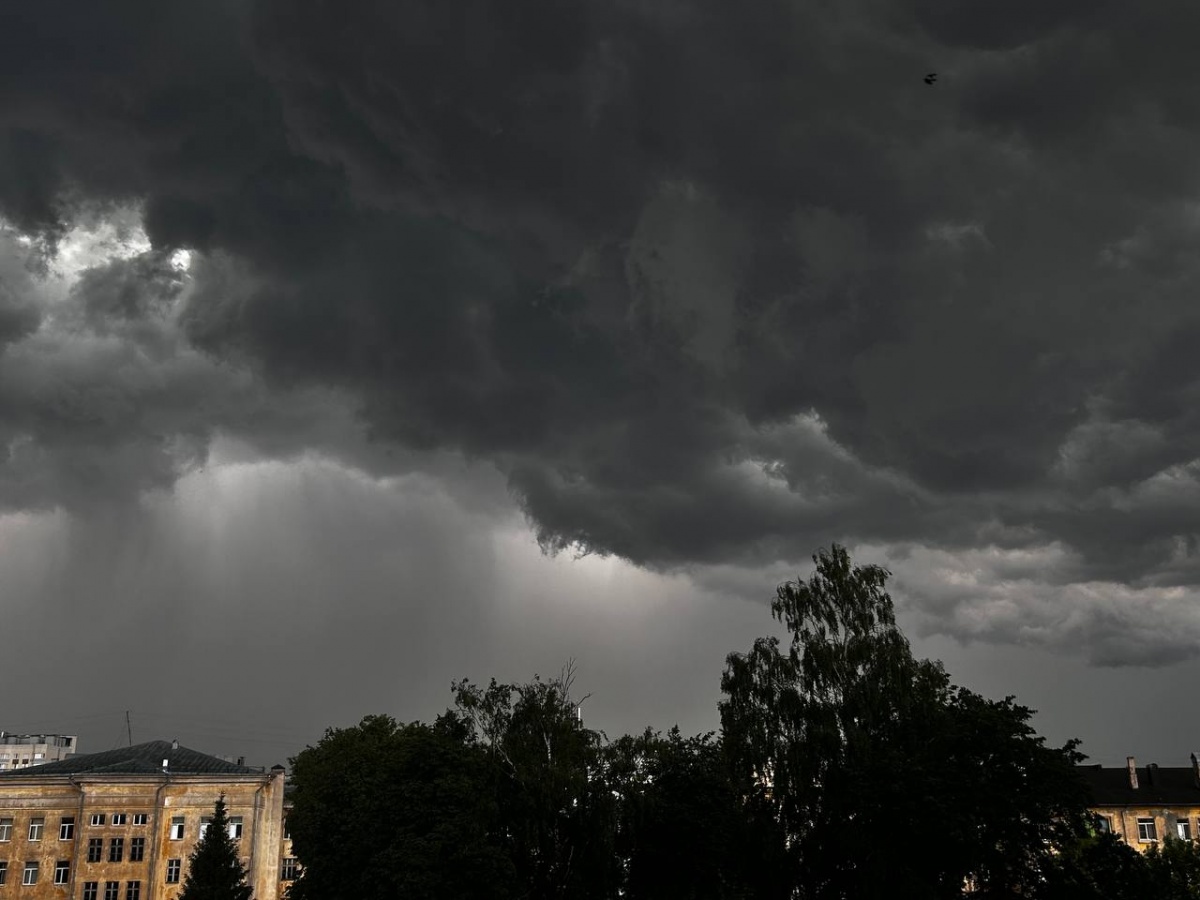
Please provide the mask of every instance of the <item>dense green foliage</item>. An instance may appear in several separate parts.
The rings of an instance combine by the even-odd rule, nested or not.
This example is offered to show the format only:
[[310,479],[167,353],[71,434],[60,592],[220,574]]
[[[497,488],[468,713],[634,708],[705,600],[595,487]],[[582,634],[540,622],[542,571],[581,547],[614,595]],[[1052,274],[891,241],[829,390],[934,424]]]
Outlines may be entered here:
[[204,835],[197,844],[189,859],[187,874],[178,900],[251,900],[252,888],[246,884],[246,871],[238,856],[239,844],[229,833],[229,824],[223,795],[216,801],[213,816]]
[[512,870],[502,845],[498,808],[483,750],[471,740],[470,726],[448,713],[431,726],[420,724],[400,725],[387,716],[370,716],[353,728],[329,730],[316,747],[305,750],[293,760],[294,806],[288,818],[294,849],[305,868],[288,895],[294,900],[368,900],[372,898],[506,898],[504,886],[512,882]]
[[1121,900],[1164,895],[1153,889],[1154,881],[1143,855],[1110,833],[1086,836],[1065,846],[1047,874],[1047,885],[1043,895],[1057,900]]
[[1200,897],[1200,853],[1195,844],[1168,840],[1145,857],[1109,835],[1091,834],[1075,742],[1049,748],[1030,726],[1031,711],[1009,698],[993,701],[953,684],[939,662],[915,659],[895,619],[884,568],[853,565],[844,548],[818,553],[812,578],[780,585],[771,610],[789,638],[760,638],[747,654],[730,654],[722,681],[721,734],[692,737],[651,731],[610,741],[582,724],[569,666],[557,679],[519,684],[453,684],[454,706],[430,725],[372,715],[353,728],[332,730],[293,760],[294,808],[288,820],[304,874],[292,885],[291,900],[367,900],[399,897],[519,900],[869,900],[886,897],[1015,897],[1066,900]]
[[727,753],[740,777],[755,780],[757,793],[772,807],[787,836],[789,880],[794,896],[811,900],[887,896],[960,897],[967,881],[979,896],[1035,891],[1056,847],[1083,832],[1087,797],[1073,767],[1082,758],[1073,744],[1049,749],[1028,723],[1032,713],[1009,698],[993,702],[952,684],[939,663],[915,659],[895,622],[892,602],[884,587],[888,573],[878,566],[853,566],[844,548],[836,547],[813,558],[818,568],[811,579],[780,585],[771,611],[792,636],[786,648],[775,638],[760,638],[748,654],[728,657],[720,709]]
[[627,870],[623,896],[636,900],[673,897],[683,900],[727,900],[787,896],[780,881],[782,833],[773,818],[752,806],[730,777],[721,745],[711,734],[686,739],[675,728],[665,737],[648,730],[640,737],[625,736],[608,746],[608,781],[621,802],[617,848]]
[[338,900],[342,898],[520,898],[611,897],[621,878],[613,848],[616,804],[601,775],[601,735],[583,728],[569,694],[570,675],[514,686],[495,683],[483,689],[465,682],[454,686],[456,706],[430,726],[417,723],[402,725],[385,716],[369,717],[353,729],[329,730],[317,746],[306,749],[293,760],[294,807],[289,819],[294,848],[305,869],[291,891],[291,900]]
[[572,676],[569,668],[558,679],[518,685],[491,684],[485,689],[464,682],[454,685],[457,713],[473,726],[471,738],[486,751],[490,784],[499,809],[506,853],[515,875],[513,892],[531,900],[558,898],[599,898],[613,896],[621,877],[614,849],[616,804],[601,771],[601,734],[583,727],[570,693]]
[[1144,855],[1109,833],[1090,835],[1064,847],[1047,874],[1047,880],[1038,896],[1053,900],[1142,900],[1148,896],[1165,900],[1197,900],[1200,896],[1200,843],[1194,840],[1182,840],[1169,836],[1160,844],[1156,844]]

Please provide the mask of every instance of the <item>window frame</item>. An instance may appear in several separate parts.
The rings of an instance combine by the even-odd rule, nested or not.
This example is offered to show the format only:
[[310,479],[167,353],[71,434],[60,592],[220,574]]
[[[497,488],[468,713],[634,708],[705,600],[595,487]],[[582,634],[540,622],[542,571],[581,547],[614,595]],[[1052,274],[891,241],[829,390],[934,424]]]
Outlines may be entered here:
[[99,886],[99,881],[88,881],[83,884],[82,900],[98,900]]
[[4,817],[0,819],[0,842],[11,842],[11,836],[14,823],[13,817]]
[[53,883],[56,885],[64,885],[69,883],[70,877],[70,860],[56,860],[55,865],[54,879]]
[[90,827],[103,827],[106,823],[106,814],[102,813],[92,813],[90,819]]
[[173,816],[171,822],[169,836],[169,840],[176,841],[184,839],[186,828],[186,818],[183,816]]
[[127,824],[127,813],[113,813],[111,817],[111,825],[114,827],[119,827]]
[[133,819],[133,825],[136,827],[146,826],[148,823],[148,814],[144,813],[135,813]]
[[1154,817],[1138,817],[1136,821],[1139,843],[1154,843],[1158,842],[1156,823]]
[[231,816],[228,820],[228,834],[231,839],[240,840],[242,837],[244,829],[244,816]]
[[298,876],[298,860],[294,857],[285,857],[281,862],[280,881],[294,881]]
[[103,838],[95,837],[88,839],[87,854],[87,862],[91,863],[102,862],[104,854],[104,843]]
[[45,816],[31,818],[29,823],[28,832],[28,842],[41,842],[43,837],[45,824]]
[[40,878],[40,865],[39,861],[26,861],[23,872],[22,886],[32,886],[37,884]]
[[1181,817],[1176,819],[1176,835],[1178,839],[1190,842],[1192,838],[1191,820],[1186,817]]
[[120,881],[105,881],[104,900],[120,900]]
[[115,837],[110,839],[109,845],[108,862],[113,863],[119,863],[124,861],[124,838],[120,837]]
[[180,883],[182,860],[181,858],[172,858],[166,860],[167,866],[164,884],[176,884]]
[[0,886],[3,886],[7,884],[8,860],[0,860]]
[[130,838],[129,851],[129,856],[128,858],[130,862],[139,862],[144,861],[145,855],[146,838],[141,836]]
[[75,829],[75,816],[64,816],[60,817],[59,838],[60,841],[73,841]]
[[125,900],[140,900],[140,892],[141,884],[140,880],[132,880],[126,882],[126,887]]

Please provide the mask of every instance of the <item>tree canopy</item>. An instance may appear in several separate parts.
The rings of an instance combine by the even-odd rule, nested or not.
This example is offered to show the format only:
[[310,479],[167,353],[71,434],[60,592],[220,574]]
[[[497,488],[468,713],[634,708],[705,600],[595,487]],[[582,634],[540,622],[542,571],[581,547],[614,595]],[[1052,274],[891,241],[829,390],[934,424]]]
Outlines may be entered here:
[[1113,833],[1090,833],[1064,846],[1047,872],[1047,879],[1037,896],[1053,900],[1142,900],[1148,896],[1166,900],[1197,900],[1200,896],[1200,842],[1168,836],[1143,854],[1122,841]]
[[758,812],[730,777],[721,742],[712,734],[685,738],[676,727],[665,736],[647,729],[641,736],[624,736],[606,748],[608,782],[619,802],[618,852],[626,872],[622,896],[634,900],[672,897],[681,900],[734,900],[788,896],[779,880],[781,836],[776,822]]
[[619,866],[613,851],[616,807],[602,770],[602,734],[583,727],[577,703],[570,697],[574,670],[570,665],[557,678],[545,681],[537,677],[530,683],[515,685],[492,682],[484,689],[464,681],[454,685],[455,711],[473,727],[472,739],[486,750],[490,782],[501,813],[506,847],[521,895],[536,900],[565,897],[586,898],[612,896],[620,880]]
[[321,742],[293,759],[294,807],[289,819],[294,848],[305,869],[292,888],[291,900],[337,900],[341,898],[519,898],[610,897],[620,877],[614,852],[615,802],[605,786],[600,769],[601,736],[583,727],[570,694],[570,671],[556,679],[513,686],[492,681],[485,689],[464,681],[453,685],[455,705],[432,725],[399,723],[387,716],[369,716],[354,728],[327,731]]
[[472,741],[469,725],[449,714],[432,725],[398,723],[389,716],[367,716],[355,728],[329,729],[317,746],[306,749],[293,760],[294,804],[288,818],[294,849],[304,869],[290,890],[290,900],[386,900],[399,896],[415,898],[505,898],[513,870],[503,848],[498,806],[482,748]]
[[721,717],[727,752],[737,773],[774,811],[784,830],[791,888],[805,900],[886,896],[961,897],[965,883],[979,896],[1035,889],[1057,846],[1083,831],[1087,794],[1073,767],[1082,759],[1073,741],[1061,748],[1047,747],[1028,722],[1033,712],[1010,698],[994,702],[953,684],[939,662],[915,659],[895,620],[893,603],[884,586],[890,573],[878,566],[854,566],[844,548],[835,546],[816,555],[813,577],[780,585],[771,611],[791,635],[786,647],[775,637],[758,639],[748,654],[730,654],[722,683]]
[[1087,791],[1075,768],[1082,757],[1074,742],[1052,748],[1031,726],[1032,711],[1008,697],[992,701],[954,683],[939,662],[915,658],[896,621],[885,568],[854,565],[844,547],[818,552],[812,577],[778,586],[771,612],[788,636],[760,638],[748,652],[730,654],[721,680],[720,733],[691,737],[651,730],[613,740],[583,725],[570,665],[556,678],[519,684],[455,682],[452,706],[432,724],[401,724],[388,716],[369,716],[354,728],[332,729],[293,760],[294,808],[288,820],[303,872],[292,888],[290,900],[327,900],[405,897],[517,900],[871,900],[878,897],[1013,897],[1079,900],[1166,885],[1161,896],[1193,896],[1199,870],[1195,848],[1167,844],[1147,857],[1088,832]]

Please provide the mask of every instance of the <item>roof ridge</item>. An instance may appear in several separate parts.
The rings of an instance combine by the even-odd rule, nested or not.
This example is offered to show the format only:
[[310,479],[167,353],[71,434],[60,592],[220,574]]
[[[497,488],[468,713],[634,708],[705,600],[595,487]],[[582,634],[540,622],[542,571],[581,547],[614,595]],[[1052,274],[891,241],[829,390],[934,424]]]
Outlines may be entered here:
[[0,773],[0,777],[78,774],[93,772],[125,773],[163,771],[179,774],[260,774],[261,769],[230,762],[215,756],[180,745],[177,741],[153,740],[123,747],[86,754],[78,754],[56,761]]

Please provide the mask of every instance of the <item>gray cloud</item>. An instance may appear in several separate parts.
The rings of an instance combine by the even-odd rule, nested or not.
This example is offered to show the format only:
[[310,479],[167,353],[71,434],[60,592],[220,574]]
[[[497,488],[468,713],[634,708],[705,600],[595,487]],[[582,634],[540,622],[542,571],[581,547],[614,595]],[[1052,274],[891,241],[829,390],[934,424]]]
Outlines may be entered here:
[[[173,493],[146,494],[138,506],[79,517],[58,513],[0,515],[0,570],[4,570],[5,665],[28,672],[52,645],[77,664],[39,668],[39,691],[5,705],[6,729],[79,729],[85,750],[106,749],[124,728],[124,709],[132,710],[134,736],[163,735],[215,753],[245,754],[256,764],[272,765],[318,739],[326,726],[351,724],[367,713],[386,711],[406,720],[432,717],[448,707],[453,678],[526,680],[535,672],[554,675],[571,656],[579,663],[587,722],[616,736],[652,723],[695,731],[713,727],[721,661],[731,647],[746,645],[764,624],[764,607],[698,590],[685,578],[655,575],[614,559],[544,558],[505,493],[502,475],[477,470],[466,479],[420,473],[377,479],[325,460],[231,462],[235,451],[219,442],[213,454],[226,462],[184,475]],[[98,676],[80,680],[80,669]]]
[[[932,623],[959,638],[1086,645],[1103,664],[1179,657],[1199,568],[1194,498],[1200,449],[1196,234],[1200,228],[1192,47],[1196,12],[1182,2],[1082,5],[857,2],[811,8],[771,1],[747,10],[707,0],[644,7],[626,2],[421,4],[222,3],[168,10],[136,1],[79,7],[67,1],[24,6],[0,45],[0,210],[14,228],[0,264],[0,506],[91,508],[167,487],[204,462],[218,437],[273,458],[320,452],[376,474],[447,468],[463,458],[501,473],[545,546],[613,553],[660,572],[798,560],[829,539],[919,553],[985,554],[984,582],[923,601]],[[152,246],[118,259],[93,259],[65,295],[49,302],[25,261],[55,260],[83,216],[114,216],[135,204]],[[1061,547],[1062,559],[1018,583],[1029,601],[983,602],[998,559]],[[1150,595],[1151,624],[1130,642],[1107,624]],[[186,275],[171,263],[177,248],[194,251]]]

